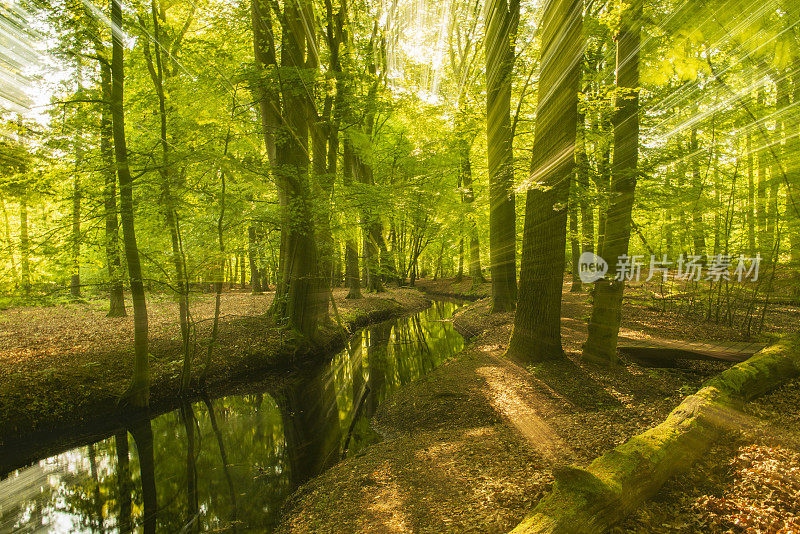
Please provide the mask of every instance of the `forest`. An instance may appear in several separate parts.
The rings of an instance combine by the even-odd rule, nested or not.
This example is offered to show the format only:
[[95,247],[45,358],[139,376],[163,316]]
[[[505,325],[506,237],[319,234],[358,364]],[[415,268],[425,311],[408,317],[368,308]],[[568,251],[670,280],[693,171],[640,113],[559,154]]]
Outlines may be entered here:
[[800,530],[800,0],[779,0],[0,0],[0,532],[331,532],[656,532],[783,533]]

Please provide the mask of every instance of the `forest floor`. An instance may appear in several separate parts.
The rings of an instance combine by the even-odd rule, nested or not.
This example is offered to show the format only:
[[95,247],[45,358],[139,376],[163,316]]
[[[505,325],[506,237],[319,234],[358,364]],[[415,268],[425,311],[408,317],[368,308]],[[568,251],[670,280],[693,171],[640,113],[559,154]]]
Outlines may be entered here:
[[[586,334],[585,320],[590,312],[587,293],[570,293],[566,283],[562,314],[566,361],[542,363],[525,369],[502,358],[513,325],[513,314],[488,315],[488,299],[461,308],[454,319],[454,325],[471,339],[462,353],[430,374],[404,388],[384,402],[372,422],[385,440],[342,462],[298,490],[288,502],[279,532],[505,532],[514,527],[551,487],[553,467],[565,464],[584,466],[599,455],[662,421],[681,400],[731,363],[676,360],[672,368],[648,368],[626,361],[610,369],[582,361],[578,355]],[[618,532],[780,532],[774,527],[800,521],[800,456],[800,381],[795,381],[747,406],[741,417],[741,431],[719,443],[689,475],[669,482],[656,497],[620,526]],[[622,330],[629,336],[670,338],[686,341],[743,339],[740,331],[675,315],[666,316],[637,296],[637,288],[628,291]],[[421,281],[419,287],[436,295],[485,296],[488,284],[474,289],[469,282]],[[768,328],[771,336],[795,328],[800,315],[795,307]]]
[[[93,422],[118,415],[117,401],[129,384],[133,363],[133,318],[106,318],[107,301],[98,299],[51,307],[15,307],[4,310],[0,316],[0,444],[19,446],[66,428],[91,427]],[[227,292],[222,295],[219,335],[208,366],[206,386],[211,387],[263,371],[294,365],[308,355],[266,314],[275,292],[256,295],[245,292]],[[173,403],[179,392],[183,353],[176,301],[166,296],[151,293],[148,297],[149,336],[151,359],[151,406],[155,410]],[[427,307],[430,301],[414,289],[394,289],[358,300],[345,300],[346,289],[335,289],[334,296],[342,323],[351,329]],[[200,294],[191,296],[191,315],[196,328],[192,337],[193,375],[195,379],[206,364],[207,346],[214,314],[214,294]],[[331,324],[322,333],[324,347],[315,350],[332,350],[344,341],[338,326]],[[331,309],[332,321],[337,318]]]

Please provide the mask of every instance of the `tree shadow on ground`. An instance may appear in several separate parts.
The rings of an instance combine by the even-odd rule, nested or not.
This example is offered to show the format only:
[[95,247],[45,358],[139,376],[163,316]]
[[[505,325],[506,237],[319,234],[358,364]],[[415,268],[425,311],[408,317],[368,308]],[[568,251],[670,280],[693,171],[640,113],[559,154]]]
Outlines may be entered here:
[[581,411],[594,411],[612,408],[619,408],[622,404],[620,399],[609,393],[607,385],[594,378],[585,368],[567,358],[561,360],[541,362],[533,365],[529,369],[532,375],[560,397],[564,398],[577,409]]

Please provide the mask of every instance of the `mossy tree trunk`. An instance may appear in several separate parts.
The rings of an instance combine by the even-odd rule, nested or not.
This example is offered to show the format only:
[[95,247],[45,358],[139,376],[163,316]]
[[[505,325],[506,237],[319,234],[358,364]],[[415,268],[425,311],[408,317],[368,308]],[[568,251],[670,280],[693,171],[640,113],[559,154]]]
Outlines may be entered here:
[[639,76],[639,55],[641,24],[642,0],[632,0],[625,5],[620,32],[617,38],[617,98],[614,119],[614,150],[612,174],[611,197],[606,224],[606,235],[603,247],[603,258],[610,264],[607,277],[596,282],[592,312],[588,330],[588,337],[583,349],[583,358],[608,363],[616,361],[616,347],[621,315],[622,300],[625,280],[615,280],[615,267],[618,259],[627,254],[630,237],[632,211],[637,178],[639,133],[639,102],[638,98]]
[[800,375],[800,340],[795,334],[711,379],[698,393],[686,398],[661,424],[633,438],[596,459],[585,469],[570,467],[557,469],[554,473],[556,481],[552,492],[539,501],[528,517],[511,532],[518,534],[539,533],[587,534],[605,532],[657,492],[668,479],[688,467],[710,448],[714,441],[726,431],[737,427],[740,418],[739,405],[769,391],[786,381]]
[[308,339],[315,339],[318,327],[327,315],[327,289],[319,268],[319,259],[309,177],[309,95],[303,88],[312,86],[315,73],[315,60],[310,58],[316,53],[306,37],[305,27],[313,27],[312,5],[305,0],[284,0],[281,18],[281,43],[280,66],[277,61],[269,6],[260,0],[253,0],[252,6],[254,50],[257,67],[265,76],[276,70],[280,71],[282,91],[279,96],[272,86],[275,80],[265,79],[260,81],[259,97],[261,102],[263,135],[270,154],[274,145],[273,172],[278,190],[282,212],[281,249],[278,284],[272,310],[276,317]]
[[582,0],[554,0],[547,3],[543,16],[540,81],[531,172],[532,184],[527,193],[520,280],[520,292],[513,332],[509,343],[508,356],[518,361],[527,362],[563,357],[561,342],[561,306],[567,227],[567,207],[570,183],[574,178],[578,96],[584,45],[582,30]]
[[515,205],[513,163],[513,144],[510,112],[511,84],[515,55],[515,43],[519,20],[519,0],[491,0],[486,7],[486,33],[485,37],[486,55],[487,117],[487,148],[489,183],[490,265],[492,277],[492,313],[500,313],[515,310],[517,297]]

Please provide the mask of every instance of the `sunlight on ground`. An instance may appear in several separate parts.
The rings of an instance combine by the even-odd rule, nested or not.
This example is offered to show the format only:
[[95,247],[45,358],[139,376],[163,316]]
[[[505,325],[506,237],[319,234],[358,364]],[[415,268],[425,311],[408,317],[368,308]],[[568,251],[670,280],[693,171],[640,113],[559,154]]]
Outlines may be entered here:
[[497,367],[481,367],[476,372],[485,379],[488,387],[488,395],[492,406],[508,420],[528,441],[536,450],[549,460],[555,460],[567,453],[570,449],[547,422],[538,415],[535,409],[514,391],[520,384],[520,380],[512,375],[508,370]]
[[[370,501],[365,508],[377,517],[381,518],[382,532],[393,533],[409,532],[408,520],[404,511],[405,500],[401,495],[400,486],[388,462],[385,462],[378,472],[373,473],[374,478],[380,488],[375,493],[369,496]],[[359,531],[363,532],[370,532],[372,527],[363,526]]]

